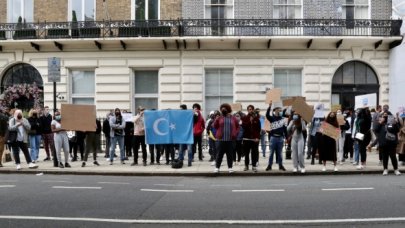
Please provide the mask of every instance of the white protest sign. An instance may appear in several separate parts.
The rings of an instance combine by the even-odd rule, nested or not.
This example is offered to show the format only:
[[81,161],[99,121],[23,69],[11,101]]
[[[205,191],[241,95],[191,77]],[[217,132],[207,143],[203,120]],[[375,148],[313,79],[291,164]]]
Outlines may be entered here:
[[374,109],[377,105],[377,94],[375,93],[371,94],[367,94],[363,95],[355,96],[355,109],[368,107],[370,108],[374,107]]

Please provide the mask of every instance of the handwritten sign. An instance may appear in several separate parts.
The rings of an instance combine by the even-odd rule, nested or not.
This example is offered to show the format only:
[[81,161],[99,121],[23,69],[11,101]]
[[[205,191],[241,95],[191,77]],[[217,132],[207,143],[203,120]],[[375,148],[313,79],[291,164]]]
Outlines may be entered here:
[[339,104],[335,104],[331,106],[331,112],[338,112],[336,111],[341,110],[341,105]]
[[346,122],[343,115],[339,114],[341,115],[337,115],[337,120],[339,124],[339,126],[344,125],[345,125]]
[[282,89],[280,88],[274,88],[272,89],[267,91],[266,94],[266,99],[265,101],[268,105],[269,104],[273,102],[281,101],[281,99]]
[[233,103],[232,105],[231,103],[231,108],[233,112],[237,112],[242,111],[242,104],[240,103]]
[[299,97],[297,97],[293,103],[292,106],[293,110],[297,113],[301,115],[304,120],[308,122],[311,122],[314,115],[314,110],[307,104],[303,98]]
[[61,115],[62,117],[61,122],[62,128],[66,130],[79,131],[83,131],[96,132],[96,105],[87,105],[65,104],[61,104]]
[[369,107],[369,108],[376,107],[377,105],[377,94],[375,93],[371,94],[367,94],[363,95],[355,96],[355,109]]
[[293,102],[298,98],[303,98],[305,102],[305,99],[307,98],[299,96],[293,96],[295,97],[291,97],[283,100],[282,103],[283,101],[283,105],[284,107],[288,106],[292,106]]
[[332,125],[324,121],[323,121],[319,129],[319,132],[332,138],[336,140],[338,140],[340,136],[340,129],[335,127]]

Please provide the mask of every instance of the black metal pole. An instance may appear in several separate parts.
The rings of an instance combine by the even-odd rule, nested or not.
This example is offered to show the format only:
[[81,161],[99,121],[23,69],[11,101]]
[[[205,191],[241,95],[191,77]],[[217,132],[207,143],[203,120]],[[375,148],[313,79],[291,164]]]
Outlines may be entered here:
[[57,109],[56,102],[56,91],[57,93],[56,88],[56,83],[54,80],[53,85],[53,113],[55,113]]

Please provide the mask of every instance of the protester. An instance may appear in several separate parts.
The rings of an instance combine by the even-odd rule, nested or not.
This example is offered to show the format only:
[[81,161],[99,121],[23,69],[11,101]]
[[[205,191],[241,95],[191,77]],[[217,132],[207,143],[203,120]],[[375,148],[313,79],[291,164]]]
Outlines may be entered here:
[[397,113],[397,120],[399,125],[398,142],[397,148],[397,152],[399,155],[399,160],[402,166],[404,166],[405,164],[405,112],[404,108],[400,108],[402,109],[400,113]]
[[[42,129],[42,137],[44,144],[44,148],[46,153],[46,157],[43,161],[47,161],[51,159],[51,157],[50,150],[52,153],[53,159],[56,160],[55,150],[54,141],[54,134],[52,131],[51,127],[51,123],[53,119],[52,115],[49,112],[49,107],[45,106],[43,111],[43,115],[40,117]],[[55,165],[55,160],[54,163]]]
[[162,148],[162,146],[158,144],[149,144],[148,147],[149,145],[149,150],[151,162],[150,163],[152,166],[155,162],[155,150],[156,152],[156,161],[157,165],[160,165],[160,160]]
[[4,147],[6,143],[6,134],[8,130],[8,123],[9,119],[7,115],[5,115],[3,110],[0,109],[0,167],[3,167],[2,162],[3,155],[4,149]]
[[276,161],[279,165],[279,170],[286,171],[283,165],[282,160],[282,152],[284,143],[284,139],[287,137],[287,133],[286,129],[285,122],[282,116],[282,111],[281,107],[274,107],[271,114],[271,108],[272,104],[270,103],[266,113],[266,119],[270,122],[271,126],[271,130],[269,134],[270,151],[270,155],[268,165],[266,171],[272,170],[273,157],[275,152],[276,152],[278,159]]
[[74,131],[67,131],[67,134],[69,142],[69,154],[72,159],[73,157],[73,151],[76,146],[77,149],[76,144],[77,139],[76,135],[76,132]]
[[109,112],[108,114],[107,112],[106,118],[103,122],[102,130],[104,134],[105,140],[105,154],[104,158],[109,158],[110,148],[111,142],[111,138],[110,133],[111,129],[109,124],[109,120],[113,114],[111,113],[113,112]]
[[81,161],[83,161],[85,148],[85,143],[86,133],[82,131],[77,131],[75,132],[76,136],[76,142],[74,145],[73,151],[73,155],[72,162],[78,161],[77,160],[78,158],[77,153],[79,149]]
[[[192,166],[193,153],[192,152],[192,144],[180,144],[179,147],[179,151],[178,160],[181,162],[185,161],[184,160],[184,154],[187,149],[188,155],[188,165],[189,167]],[[183,104],[181,106],[180,104],[180,109],[183,110],[187,110],[187,105]],[[208,133],[208,130],[207,131]]]
[[29,113],[29,117],[28,120],[30,124],[31,128],[28,132],[29,136],[30,149],[31,159],[34,164],[38,161],[40,145],[42,132],[42,127],[38,112],[36,109],[31,109]]
[[[317,104],[315,107],[315,113],[311,123],[310,136],[311,145],[312,151],[311,165],[314,165],[316,156],[319,155],[319,141],[322,135],[319,131],[322,121],[324,121],[325,120],[324,115],[324,108],[323,104]],[[319,164],[321,164],[321,160],[319,160]]]
[[225,153],[227,157],[228,173],[233,173],[232,155],[232,151],[234,146],[234,142],[236,139],[239,129],[239,123],[235,117],[231,115],[232,111],[231,106],[225,103],[220,106],[220,109],[222,116],[217,117],[213,125],[216,130],[217,128],[216,137],[218,143],[217,146],[218,152],[216,160],[215,168],[214,173],[218,173],[220,169],[222,160]]
[[203,160],[202,147],[202,135],[204,131],[205,127],[205,121],[201,113],[201,107],[198,103],[194,103],[192,107],[194,111],[194,118],[193,133],[194,137],[193,152],[193,157],[195,153],[196,155],[196,150],[198,145],[198,157],[201,162]]
[[244,171],[249,170],[249,155],[251,152],[252,166],[252,170],[257,173],[257,165],[259,153],[258,149],[261,136],[261,127],[260,118],[256,113],[253,105],[249,105],[247,108],[248,114],[242,118],[242,126],[244,130],[243,135],[243,149],[245,157],[245,166]]
[[367,156],[367,150],[366,148],[369,143],[371,140],[371,116],[370,112],[368,108],[361,108],[359,112],[356,122],[356,130],[357,134],[358,132],[364,135],[363,139],[357,139],[359,148],[360,159],[361,163],[356,168],[360,170],[365,168],[366,164]]
[[287,132],[290,132],[290,135],[292,135],[291,142],[293,167],[294,165],[293,172],[295,173],[300,169],[301,173],[305,173],[305,162],[304,155],[305,157],[304,146],[305,148],[304,139],[304,132],[306,132],[306,126],[305,122],[298,113],[293,113],[292,116],[292,120],[289,124],[287,128]]
[[353,158],[353,143],[352,134],[354,118],[352,118],[350,110],[346,110],[343,115],[345,119],[345,120],[349,125],[349,130],[348,128],[345,132],[344,148],[344,152],[343,159],[348,159],[350,155],[350,160],[354,159]]
[[[125,160],[127,160],[129,159],[127,158],[132,156],[133,145],[134,131],[134,123],[132,119],[128,120],[125,120],[125,127],[124,131],[125,133],[124,140],[125,154],[126,152]],[[122,113],[127,113],[127,115],[133,115],[129,112],[126,111]],[[133,151],[133,153],[137,153],[139,151]]]
[[398,169],[398,162],[396,156],[396,147],[398,143],[398,136],[399,128],[398,124],[394,119],[391,113],[387,110],[383,112],[382,118],[380,118],[375,130],[378,134],[378,138],[379,148],[382,152],[383,158],[383,168],[384,166],[383,176],[388,175],[388,159],[391,158],[392,166],[393,166],[395,175],[399,175],[401,174]]
[[243,114],[241,111],[236,113],[234,115],[237,120],[239,124],[239,129],[235,144],[234,152],[233,155],[233,159],[236,165],[239,165],[241,161],[242,156],[244,156],[243,147],[243,136],[244,132],[241,118],[245,116]]
[[166,158],[166,163],[164,164],[168,165],[171,165],[174,160],[175,152],[175,145],[173,144],[163,144],[165,145],[161,145],[163,146]]
[[265,124],[265,116],[261,115],[260,114],[260,108],[256,108],[255,111],[257,116],[259,117],[261,126],[260,139],[260,144],[262,152],[262,156],[265,157],[266,157],[266,131],[264,126]]
[[120,151],[120,156],[121,164],[125,164],[124,158],[125,159],[124,143],[124,139],[125,131],[124,133],[125,126],[125,122],[122,117],[121,112],[119,108],[116,108],[114,111],[115,115],[110,117],[109,123],[110,127],[110,138],[111,136],[110,155],[109,157],[111,166],[113,163],[115,148],[117,144],[118,144]]
[[337,147],[338,145],[338,160],[341,166],[345,160],[344,155],[344,146],[346,135],[346,131],[351,128],[350,127],[349,123],[345,118],[342,113],[341,110],[338,110],[336,114],[338,116],[342,116],[343,118],[343,122],[341,123],[340,124],[338,120],[341,132],[339,137]]
[[[378,149],[378,133],[374,130],[379,123],[379,118],[381,117],[382,111],[381,105],[379,105],[378,104],[377,109],[371,109],[372,122],[371,129],[372,139],[368,146],[367,147],[367,151],[371,152],[372,148],[372,147],[377,146],[377,150],[379,151],[379,165],[382,165],[382,159],[383,161],[382,154]],[[384,106],[386,107],[384,108],[388,110],[388,106]]]
[[[334,164],[334,171],[337,173],[338,169],[336,165],[337,159],[337,151],[336,140],[324,134],[322,134],[319,141],[318,140],[319,146],[319,158],[321,162],[322,160],[323,166],[322,171],[326,171],[326,162],[331,160]],[[330,112],[327,117],[325,121],[327,123],[338,129],[339,125],[337,120],[336,115],[334,112]]]
[[96,119],[95,122],[96,127],[96,131],[94,132],[86,132],[86,142],[84,158],[82,163],[82,167],[85,167],[87,162],[89,153],[92,152],[93,154],[93,164],[99,167],[99,163],[97,161],[97,153],[101,153],[101,123],[100,121]]
[[142,153],[142,158],[143,166],[147,166],[147,154],[145,140],[145,129],[144,116],[144,112],[145,108],[139,105],[138,109],[138,113],[134,118],[133,125],[134,123],[133,137],[132,148],[134,155],[134,162],[130,165],[133,166],[138,164],[138,153],[139,147],[141,147]]
[[[51,127],[53,132],[54,132],[54,139],[56,154],[57,158],[59,162],[59,168],[65,168],[63,167],[69,168],[71,167],[69,163],[68,164],[69,158],[69,142],[67,134],[67,132],[62,128],[61,123],[61,114],[59,111],[55,111],[54,115],[54,119],[51,123]],[[61,157],[61,151],[62,147],[64,152],[65,164],[63,165]]]
[[32,163],[31,157],[30,157],[27,145],[28,141],[28,132],[30,129],[30,125],[27,119],[23,118],[22,111],[18,109],[14,111],[14,117],[9,120],[9,126],[8,130],[11,131],[15,131],[16,133],[16,138],[15,142],[12,142],[11,144],[17,170],[21,170],[20,159],[19,154],[20,148],[24,155],[29,168],[35,168],[39,167],[36,164]]
[[216,148],[215,135],[216,129],[212,127],[216,117],[217,115],[218,117],[219,113],[218,111],[211,111],[209,115],[209,118],[207,122],[206,128],[206,132],[208,137],[208,141],[210,158],[209,162],[212,162],[212,165],[215,165],[216,153],[217,155]]

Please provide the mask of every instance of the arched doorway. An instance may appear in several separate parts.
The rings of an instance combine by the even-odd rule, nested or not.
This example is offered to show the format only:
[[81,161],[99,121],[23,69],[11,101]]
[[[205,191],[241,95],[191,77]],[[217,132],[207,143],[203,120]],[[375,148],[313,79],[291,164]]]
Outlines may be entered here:
[[43,106],[43,81],[41,76],[37,69],[30,65],[25,63],[19,63],[7,69],[2,77],[1,82],[0,89],[2,100],[1,105],[6,107],[13,108],[18,108],[24,110],[28,110],[34,107],[38,107]]
[[345,63],[338,68],[333,77],[332,84],[332,104],[340,104],[343,110],[348,108],[353,109],[355,104],[355,96],[364,94],[377,93],[377,102],[379,99],[379,84],[377,76],[374,70],[367,64],[363,62],[359,61],[351,61]]

